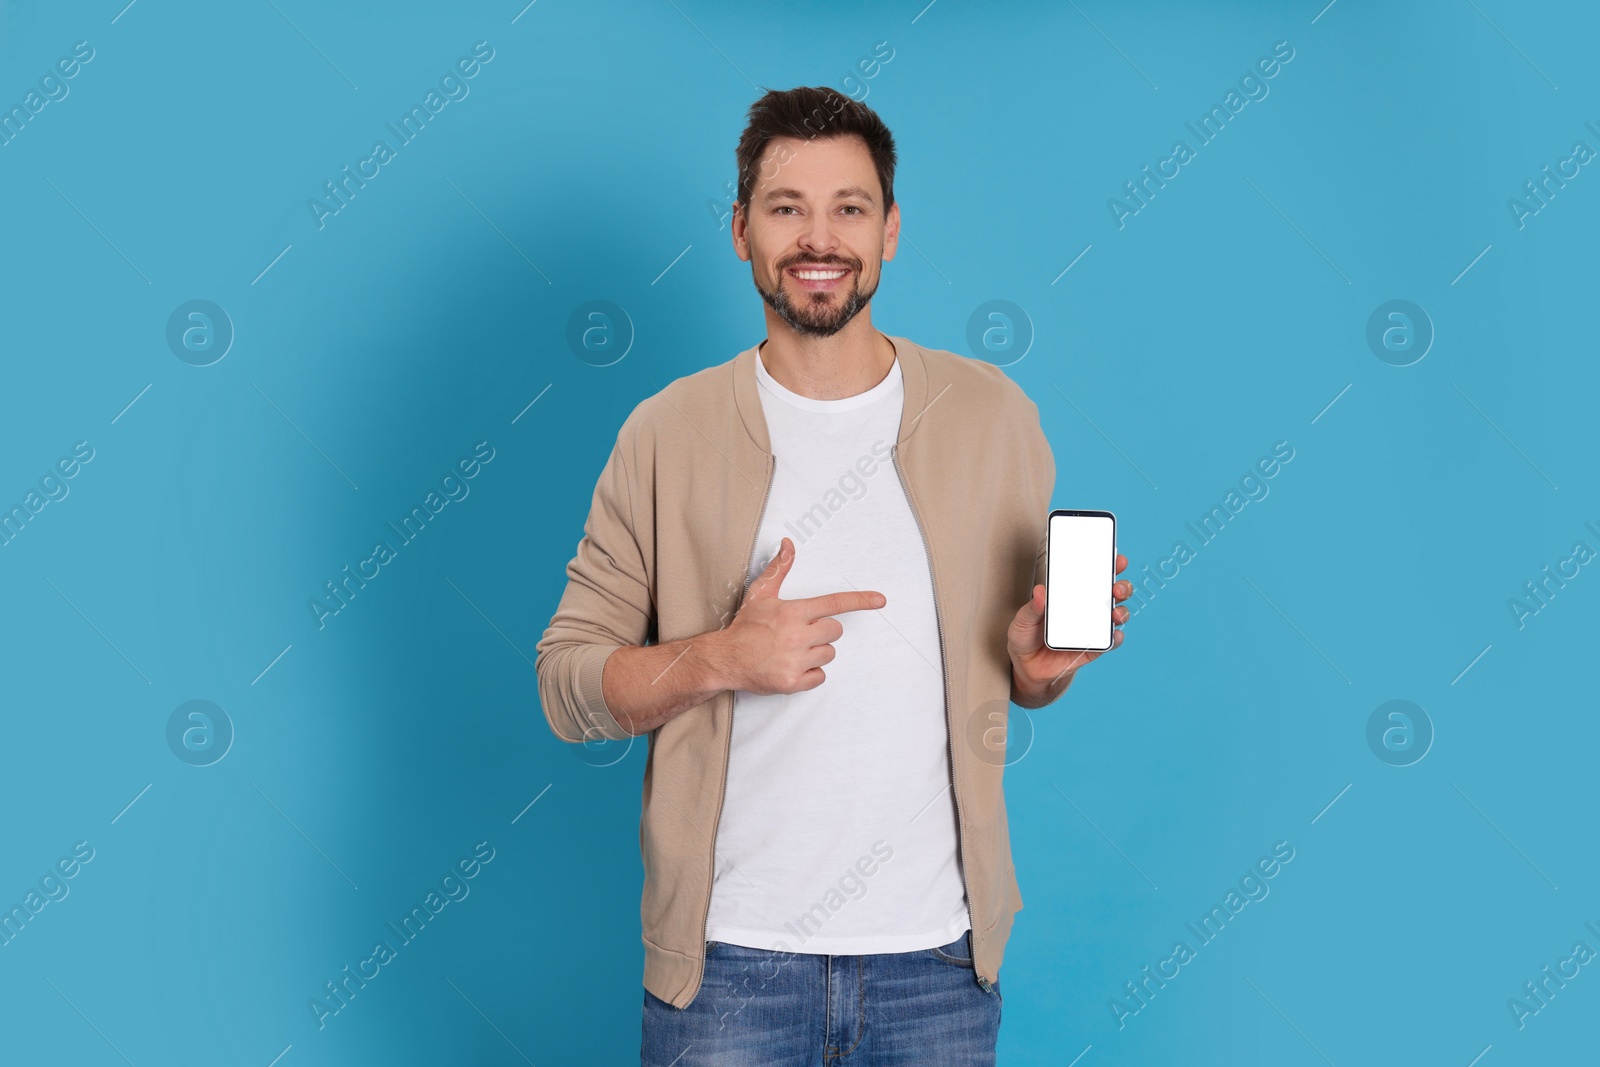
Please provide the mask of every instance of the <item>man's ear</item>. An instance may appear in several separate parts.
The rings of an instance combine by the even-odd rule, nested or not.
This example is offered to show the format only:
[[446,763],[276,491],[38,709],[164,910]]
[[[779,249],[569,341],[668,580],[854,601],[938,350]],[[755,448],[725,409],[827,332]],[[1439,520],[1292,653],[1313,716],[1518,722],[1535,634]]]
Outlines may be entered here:
[[900,224],[900,214],[898,200],[895,204],[891,205],[886,217],[886,223],[884,247],[882,259],[888,261],[892,260],[896,254]]
[[748,236],[748,220],[744,210],[744,205],[736,199],[733,203],[733,215],[730,225],[730,233],[734,251],[740,260],[748,262],[751,258]]

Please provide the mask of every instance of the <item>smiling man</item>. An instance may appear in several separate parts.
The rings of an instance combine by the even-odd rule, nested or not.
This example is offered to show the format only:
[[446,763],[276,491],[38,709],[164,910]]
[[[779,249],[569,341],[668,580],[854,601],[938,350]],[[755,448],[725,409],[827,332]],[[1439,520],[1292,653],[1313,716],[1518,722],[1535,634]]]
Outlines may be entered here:
[[[900,236],[893,137],[873,110],[826,88],[799,88],[758,99],[736,150],[740,178],[731,238],[766,306],[766,339],[729,360],[674,381],[631,412],[602,471],[559,607],[537,647],[539,697],[552,731],[571,743],[649,735],[642,812],[644,987],[641,1063],[663,1067],[720,1064],[993,1064],[1001,1010],[998,971],[1020,897],[1012,866],[1003,793],[1004,727],[1011,703],[1035,709],[1055,700],[1094,654],[1043,648],[1043,556],[1056,468],[1033,402],[997,366],[878,332],[869,305]],[[744,590],[730,605],[715,590]]]

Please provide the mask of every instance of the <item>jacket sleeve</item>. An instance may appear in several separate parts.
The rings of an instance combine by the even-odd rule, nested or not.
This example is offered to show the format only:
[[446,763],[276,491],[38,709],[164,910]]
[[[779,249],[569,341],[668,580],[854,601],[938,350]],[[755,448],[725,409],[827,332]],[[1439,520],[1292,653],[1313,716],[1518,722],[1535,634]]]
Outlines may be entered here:
[[[1051,509],[1056,477],[1056,469],[1052,450],[1044,433],[1036,404],[1023,392],[1022,413],[1018,419],[1024,427],[1023,459],[1027,473],[1026,486],[1030,496],[1029,512],[1040,536],[1039,545],[1035,555],[1032,581],[1023,596],[1031,596],[1034,585],[1045,584],[1047,574],[1048,518]],[[1016,702],[1015,680],[1013,675],[1011,699]]]
[[[1048,524],[1046,520],[1045,527],[1046,532],[1041,535],[1040,545],[1036,557],[1032,585],[1046,584],[1047,574]],[[1044,513],[1048,517],[1048,507]]]
[[576,742],[630,737],[603,697],[602,678],[605,661],[619,647],[644,644],[653,631],[654,614],[649,567],[637,533],[632,510],[630,466],[633,456],[630,418],[621,432],[595,487],[583,535],[566,570],[567,584],[555,613],[538,644],[535,661],[539,698],[550,729],[563,741]]
[[1051,510],[1056,478],[1056,468],[1051,447],[1043,431],[1037,407],[1030,399],[1031,418],[1030,429],[1032,454],[1029,458],[1029,469],[1032,476],[1032,487],[1035,494],[1035,511],[1041,534],[1035,561],[1033,584],[1044,584],[1046,579],[1046,560],[1048,544],[1048,517]]

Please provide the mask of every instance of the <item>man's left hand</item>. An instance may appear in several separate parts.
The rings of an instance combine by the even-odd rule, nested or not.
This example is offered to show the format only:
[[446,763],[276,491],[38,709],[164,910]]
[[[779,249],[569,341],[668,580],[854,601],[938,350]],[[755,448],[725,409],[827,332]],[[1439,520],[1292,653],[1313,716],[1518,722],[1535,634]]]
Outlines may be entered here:
[[[1044,614],[1046,586],[1035,584],[1030,600],[1021,607],[1008,628],[1007,647],[1012,662],[1014,699],[1022,707],[1040,707],[1054,699],[1069,685],[1076,669],[1102,656],[1105,651],[1069,651],[1046,648],[1044,644]],[[1124,636],[1120,626],[1131,615],[1126,607],[1115,606],[1112,613],[1113,625],[1112,649],[1119,648]],[[1131,581],[1119,580],[1113,583],[1112,594],[1115,601],[1125,600],[1132,592]],[[1125,555],[1116,554],[1114,573],[1121,574],[1128,564]]]

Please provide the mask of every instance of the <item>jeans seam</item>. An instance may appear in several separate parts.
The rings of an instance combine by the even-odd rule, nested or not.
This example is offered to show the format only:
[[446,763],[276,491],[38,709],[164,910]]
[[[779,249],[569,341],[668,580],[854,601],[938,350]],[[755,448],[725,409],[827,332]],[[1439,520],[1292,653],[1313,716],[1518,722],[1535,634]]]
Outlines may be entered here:
[[832,1037],[832,993],[834,956],[828,955],[824,960],[823,1006],[824,1028],[823,1034],[824,1061],[837,1058],[838,1048],[829,1043]]
[[[952,956],[942,950],[944,946],[936,946],[929,950],[939,959],[944,962],[969,968],[975,970],[975,958],[964,958]],[[958,940],[967,940],[969,945],[968,935],[964,933]]]

